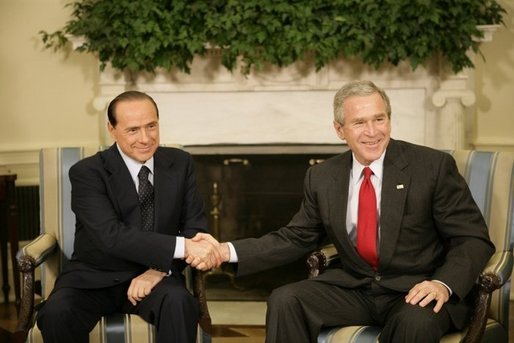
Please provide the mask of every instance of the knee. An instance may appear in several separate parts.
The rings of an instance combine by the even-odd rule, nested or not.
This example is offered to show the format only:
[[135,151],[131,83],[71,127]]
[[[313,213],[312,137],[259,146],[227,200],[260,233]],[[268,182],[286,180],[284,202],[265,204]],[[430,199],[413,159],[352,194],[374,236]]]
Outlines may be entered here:
[[444,333],[439,316],[445,314],[435,313],[429,308],[422,308],[418,306],[412,306],[412,310],[402,311],[397,313],[386,323],[386,327],[382,333],[384,337],[390,338],[381,341],[401,342],[399,341],[410,342],[439,342],[440,338]]
[[283,309],[295,307],[298,303],[298,293],[294,284],[290,284],[274,289],[268,299],[267,303],[268,309]]
[[200,307],[198,299],[193,296],[190,292],[184,288],[182,289],[174,289],[173,291],[169,291],[162,299],[162,307],[175,311],[178,309],[182,309],[182,311],[186,311],[190,313],[197,313],[197,316],[199,316],[199,307]]
[[65,327],[69,327],[72,325],[76,325],[74,312],[72,306],[68,306],[64,303],[56,304],[48,300],[37,313],[37,324],[41,331],[50,330],[55,327],[60,328]]
[[414,332],[420,332],[429,331],[434,328],[434,324],[431,319],[431,315],[418,316],[414,316],[406,312],[399,313],[394,319],[395,321],[395,326],[398,327],[404,328],[408,330],[412,330]]

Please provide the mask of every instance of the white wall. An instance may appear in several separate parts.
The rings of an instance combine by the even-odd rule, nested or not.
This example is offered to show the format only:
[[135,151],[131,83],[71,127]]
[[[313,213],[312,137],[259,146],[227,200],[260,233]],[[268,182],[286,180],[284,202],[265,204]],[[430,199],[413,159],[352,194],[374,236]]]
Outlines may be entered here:
[[506,27],[502,27],[494,35],[493,41],[482,46],[485,61],[479,56],[476,60],[476,82],[477,108],[476,112],[477,126],[477,132],[475,144],[478,148],[487,149],[497,149],[514,151],[514,1],[502,0],[500,2],[510,15],[505,18]]
[[68,10],[63,7],[69,0],[0,0],[0,7],[0,119],[0,166],[13,172],[20,174],[18,178],[21,183],[34,183],[36,177],[27,164],[34,159],[34,150],[44,146],[97,144],[98,138],[97,116],[90,103],[94,95],[98,76],[97,64],[93,56],[74,53],[69,54],[55,53],[50,50],[44,50],[38,34],[41,29],[52,31],[61,27],[68,19]]

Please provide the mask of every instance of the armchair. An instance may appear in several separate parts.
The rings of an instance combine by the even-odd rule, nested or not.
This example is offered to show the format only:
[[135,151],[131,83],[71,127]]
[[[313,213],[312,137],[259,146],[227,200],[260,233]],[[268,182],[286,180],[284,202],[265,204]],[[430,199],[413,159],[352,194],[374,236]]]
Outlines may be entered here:
[[[441,341],[446,343],[457,342],[489,342],[499,343],[508,341],[510,279],[513,268],[513,260],[514,200],[514,154],[506,152],[485,152],[462,150],[450,152],[456,160],[460,172],[466,180],[472,192],[474,198],[481,210],[488,225],[490,236],[496,247],[496,252],[492,257],[477,281],[479,289],[473,316],[470,324],[465,331],[451,333],[444,336]],[[380,327],[364,326],[343,327],[325,328],[318,337],[318,343],[367,342],[378,342]],[[328,245],[308,256],[307,262],[309,269],[309,277],[315,277],[324,271],[333,262],[338,260],[337,251],[333,245]]]
[[[35,290],[35,278],[36,268],[40,272],[41,282],[41,300],[46,298],[50,293],[63,264],[71,255],[73,247],[74,231],[74,215],[71,209],[71,187],[68,175],[69,168],[77,161],[96,152],[98,147],[84,147],[80,148],[50,148],[42,149],[40,153],[40,197],[42,229],[40,235],[18,252],[17,260],[22,276],[22,296],[17,326],[13,341],[20,342],[42,342],[42,337],[35,323],[35,316],[37,309]],[[102,318],[90,334],[90,342],[155,342],[155,328],[136,315],[117,313]],[[211,324],[205,293],[204,280],[201,273],[186,267],[185,274],[187,283],[189,288],[198,299],[201,306],[201,316],[199,325],[197,342],[210,342]]]

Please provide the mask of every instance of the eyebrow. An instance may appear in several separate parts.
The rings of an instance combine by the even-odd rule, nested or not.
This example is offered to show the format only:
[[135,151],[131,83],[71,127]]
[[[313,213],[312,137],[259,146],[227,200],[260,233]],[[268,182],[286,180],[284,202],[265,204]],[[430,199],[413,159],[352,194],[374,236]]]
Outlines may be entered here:
[[158,125],[158,121],[156,120],[157,121],[153,121],[148,123],[141,126],[133,126],[125,128],[125,131],[127,131],[135,129],[140,129],[140,128],[149,126],[154,125]]

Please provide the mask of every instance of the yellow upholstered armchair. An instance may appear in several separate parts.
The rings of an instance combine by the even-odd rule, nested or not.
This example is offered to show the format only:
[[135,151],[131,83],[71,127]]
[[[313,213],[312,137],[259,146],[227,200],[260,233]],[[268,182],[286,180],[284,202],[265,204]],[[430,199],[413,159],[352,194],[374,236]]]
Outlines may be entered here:
[[[513,239],[512,232],[514,228],[514,153],[504,152],[485,152],[461,150],[451,152],[457,163],[460,172],[466,180],[472,192],[474,198],[481,210],[489,227],[489,234],[496,247],[496,252],[492,257],[477,281],[479,289],[476,301],[476,305],[471,323],[465,331],[451,333],[444,336],[440,342],[486,342],[497,343],[508,342],[510,279],[513,268]],[[317,343],[368,342],[377,342],[380,334],[380,327],[367,326],[352,326],[326,328],[321,332]],[[330,264],[338,259],[335,246],[329,245],[309,256],[308,262],[310,277],[314,277],[325,270]]]
[[[49,295],[63,264],[71,255],[73,247],[75,220],[71,207],[71,187],[68,175],[69,168],[77,161],[96,152],[98,147],[81,148],[50,148],[42,149],[40,153],[40,195],[41,217],[41,234],[17,253],[18,264],[22,275],[23,289],[17,328],[14,336],[16,342],[42,342],[42,337],[34,322],[38,303]],[[119,313],[107,316],[101,319],[90,334],[90,342],[154,342],[155,328],[136,315],[123,314]],[[185,271],[189,288],[199,300],[201,307],[201,316],[197,342],[210,342],[211,322],[206,301],[203,276],[188,267]],[[35,293],[35,275],[36,267],[41,278],[41,294],[39,298]]]

